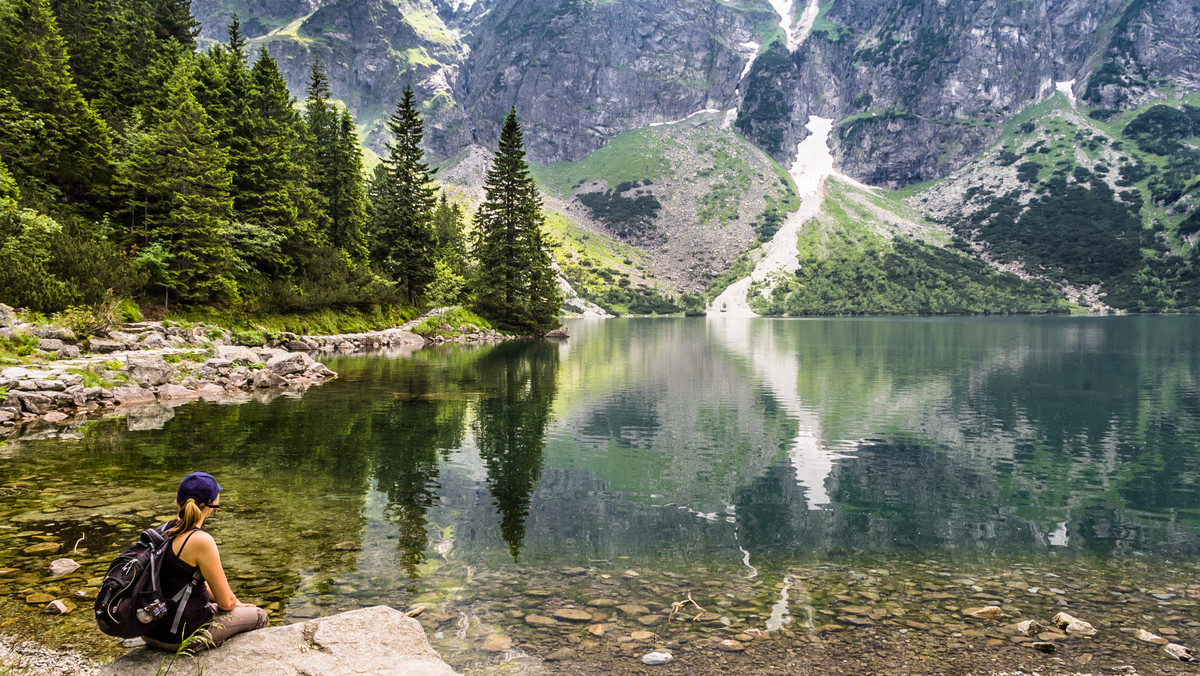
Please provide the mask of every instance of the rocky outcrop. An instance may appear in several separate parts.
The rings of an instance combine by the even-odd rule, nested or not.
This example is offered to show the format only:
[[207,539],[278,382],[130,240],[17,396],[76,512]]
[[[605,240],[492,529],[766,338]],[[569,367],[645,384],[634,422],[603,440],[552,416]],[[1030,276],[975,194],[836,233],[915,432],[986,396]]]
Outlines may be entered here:
[[[202,652],[192,658],[181,658],[171,665],[170,673],[183,676],[194,674],[254,674],[258,676],[297,676],[303,674],[319,674],[327,676],[378,674],[420,674],[424,676],[453,676],[457,673],[437,655],[430,645],[419,622],[388,606],[376,606],[291,625],[269,628],[234,636],[220,647]],[[100,670],[101,676],[151,676],[158,673],[165,656],[164,652],[138,647]]]
[[387,140],[382,124],[408,81],[426,103],[427,147],[440,160],[476,144],[493,147],[503,115],[514,105],[523,118],[530,158],[542,162],[580,159],[621,132],[681,118],[702,109],[739,109],[738,128],[777,159],[788,165],[811,114],[838,120],[833,143],[843,172],[874,185],[901,185],[947,175],[995,141],[1001,125],[1029,105],[1054,95],[1058,83],[1091,106],[1127,110],[1154,96],[1200,90],[1200,16],[1191,0],[1047,0],[1043,2],[852,0],[825,3],[806,41],[790,52],[769,3],[545,0],[334,0],[259,0],[243,3],[197,0],[193,5],[207,36],[224,39],[224,25],[234,10],[242,13],[243,26],[277,57],[294,93],[303,91],[314,55],[328,65],[334,95],[348,104],[368,131],[367,144],[379,151]]

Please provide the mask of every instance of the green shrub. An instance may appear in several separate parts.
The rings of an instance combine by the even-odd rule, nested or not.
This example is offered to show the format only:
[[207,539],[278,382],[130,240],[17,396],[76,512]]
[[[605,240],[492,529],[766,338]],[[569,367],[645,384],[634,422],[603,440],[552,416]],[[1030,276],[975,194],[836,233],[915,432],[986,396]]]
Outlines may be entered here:
[[439,316],[427,318],[412,328],[413,332],[424,337],[438,337],[451,338],[483,330],[492,330],[492,325],[487,320],[462,307],[456,307]]

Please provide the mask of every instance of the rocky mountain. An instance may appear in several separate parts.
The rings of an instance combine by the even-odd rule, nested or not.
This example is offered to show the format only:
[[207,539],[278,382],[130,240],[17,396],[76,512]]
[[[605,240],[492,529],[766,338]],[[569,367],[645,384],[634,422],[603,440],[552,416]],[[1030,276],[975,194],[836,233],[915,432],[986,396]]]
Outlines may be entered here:
[[[236,12],[256,45],[272,50],[296,94],[301,93],[314,57],[327,64],[335,95],[349,106],[365,129],[364,142],[378,151],[387,141],[382,123],[407,82],[425,102],[428,151],[449,166],[494,145],[502,116],[514,106],[523,121],[530,158],[574,182],[545,186],[579,230],[617,238],[650,258],[643,275],[671,292],[698,291],[762,239],[751,224],[776,197],[769,181],[726,181],[745,204],[733,226],[700,217],[699,200],[717,188],[699,170],[717,170],[730,151],[701,138],[714,125],[790,168],[814,118],[833,120],[827,144],[839,173],[874,188],[895,189],[937,181],[927,194],[902,193],[909,205],[947,235],[939,245],[998,268],[1051,282],[1083,305],[1132,309],[1148,306],[1138,273],[1192,275],[1191,268],[1171,274],[1173,257],[1184,261],[1195,238],[1188,224],[1200,205],[1200,134],[1187,125],[1200,77],[1200,0],[766,0],[194,0],[205,38],[222,39],[224,23]],[[1127,213],[1094,244],[1124,264],[1079,267],[1066,260],[1086,253],[1047,254],[1071,243],[1046,231],[1052,222],[1012,213],[1006,201],[1048,209],[1076,206],[1089,198]],[[692,163],[672,158],[670,172],[636,171],[614,182],[612,166],[640,160],[635,144],[617,142],[623,135],[698,115],[713,124],[679,128],[674,140],[696,156]],[[1044,148],[1076,145],[1094,137],[1104,138],[1104,154],[1077,148],[1048,163]],[[1045,194],[1080,189],[1071,205],[1045,203]],[[1156,102],[1181,112],[1177,115],[1140,116]],[[1151,142],[1162,133],[1171,136],[1170,149]],[[1185,281],[1164,282],[1173,299]],[[1106,245],[1111,239],[1137,243],[1120,250]],[[1121,299],[1102,301],[1112,287]],[[588,162],[603,147],[606,160]],[[654,213],[633,214],[636,204]]]

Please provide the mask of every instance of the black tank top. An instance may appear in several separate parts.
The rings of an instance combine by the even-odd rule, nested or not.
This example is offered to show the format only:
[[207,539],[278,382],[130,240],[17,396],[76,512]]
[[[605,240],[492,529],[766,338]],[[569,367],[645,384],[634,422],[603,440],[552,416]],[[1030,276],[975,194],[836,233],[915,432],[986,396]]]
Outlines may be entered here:
[[[200,583],[196,586],[188,600],[178,632],[172,634],[170,630],[177,608],[168,602],[168,613],[165,619],[157,624],[153,630],[147,634],[148,637],[165,643],[178,643],[214,618],[214,612],[209,605],[210,598],[204,584]],[[169,599],[176,595],[185,585],[192,581],[199,567],[183,562],[174,550],[173,542],[168,546],[161,565],[159,580],[164,597]],[[188,533],[179,549],[180,554],[193,534],[201,529],[196,528]]]

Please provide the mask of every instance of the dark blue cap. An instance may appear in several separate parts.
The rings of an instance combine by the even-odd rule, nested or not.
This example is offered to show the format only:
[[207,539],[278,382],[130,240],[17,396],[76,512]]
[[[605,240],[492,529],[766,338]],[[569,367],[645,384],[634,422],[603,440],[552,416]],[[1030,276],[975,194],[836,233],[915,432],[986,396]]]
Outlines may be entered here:
[[211,505],[216,499],[222,488],[212,476],[204,472],[194,472],[184,477],[179,486],[177,493],[177,501],[181,506],[188,499],[194,499],[198,505]]

